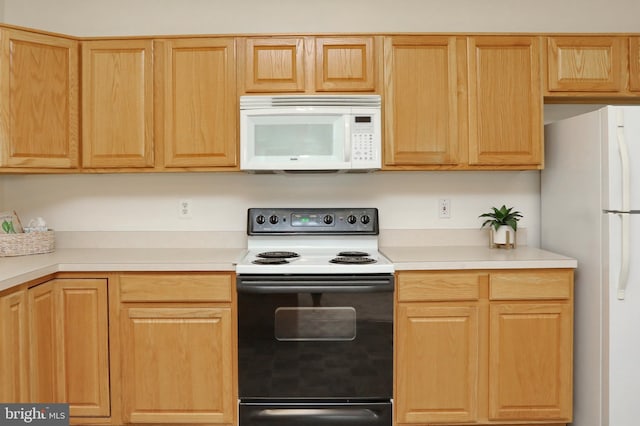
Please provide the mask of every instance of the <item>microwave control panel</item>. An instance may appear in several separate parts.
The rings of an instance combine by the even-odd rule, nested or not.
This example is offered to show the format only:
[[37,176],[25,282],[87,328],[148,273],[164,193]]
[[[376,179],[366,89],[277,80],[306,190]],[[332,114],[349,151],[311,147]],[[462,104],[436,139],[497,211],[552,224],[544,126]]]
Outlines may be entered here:
[[378,160],[378,155],[380,142],[376,140],[375,121],[373,115],[354,115],[351,125],[351,144],[352,148],[351,157],[352,162],[357,163],[370,163]]

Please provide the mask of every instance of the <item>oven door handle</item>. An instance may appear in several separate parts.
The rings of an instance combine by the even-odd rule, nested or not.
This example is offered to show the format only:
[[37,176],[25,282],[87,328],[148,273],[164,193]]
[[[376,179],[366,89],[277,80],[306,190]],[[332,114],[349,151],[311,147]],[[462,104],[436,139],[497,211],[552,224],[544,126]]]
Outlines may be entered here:
[[363,293],[386,292],[392,292],[394,288],[393,282],[374,283],[370,282],[359,284],[355,283],[351,280],[333,281],[329,284],[320,285],[301,281],[288,281],[284,283],[277,283],[266,281],[237,282],[237,292],[242,293],[275,294],[302,293]]
[[348,424],[351,422],[356,422],[360,425],[363,419],[373,419],[374,421],[379,417],[375,412],[370,409],[364,408],[333,408],[274,408],[264,409],[257,413],[257,418],[268,418],[272,420],[280,419],[284,421],[285,419],[292,424],[300,424],[311,419],[322,419],[331,420],[337,424]]

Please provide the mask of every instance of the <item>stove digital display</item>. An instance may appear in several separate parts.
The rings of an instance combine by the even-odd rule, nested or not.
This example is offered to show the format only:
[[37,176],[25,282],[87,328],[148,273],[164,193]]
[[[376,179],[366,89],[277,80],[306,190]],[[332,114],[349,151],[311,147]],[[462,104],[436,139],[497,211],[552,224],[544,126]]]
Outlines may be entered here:
[[333,218],[329,215],[325,215],[310,213],[295,213],[291,215],[291,226],[298,227],[308,227],[327,226],[331,226],[333,222]]

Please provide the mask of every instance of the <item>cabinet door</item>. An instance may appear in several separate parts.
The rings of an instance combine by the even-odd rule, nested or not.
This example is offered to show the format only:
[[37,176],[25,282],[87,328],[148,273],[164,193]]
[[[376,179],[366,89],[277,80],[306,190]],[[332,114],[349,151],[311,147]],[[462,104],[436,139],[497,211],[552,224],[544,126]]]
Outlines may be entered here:
[[541,168],[543,155],[543,142],[542,93],[540,77],[540,46],[538,37],[502,36],[469,37],[469,165],[516,166],[523,166],[527,168]]
[[636,92],[640,92],[640,37],[636,36],[634,37],[630,37],[629,42],[630,73],[629,86],[629,90]]
[[75,168],[78,164],[79,122],[78,91],[79,70],[78,65],[78,46],[76,41],[63,38],[3,28],[0,32],[0,106],[0,167],[59,168]]
[[233,38],[221,38],[211,39],[178,39],[157,41],[155,45],[155,55],[156,98],[158,102],[156,141],[164,150],[164,167],[198,167],[235,166],[237,162],[237,112],[234,42]]
[[564,422],[571,420],[572,412],[572,311],[570,303],[493,303],[490,307],[489,389],[489,418],[493,420],[556,420]]
[[57,279],[53,281],[56,287],[57,309],[56,315],[58,322],[57,341],[63,345],[57,349],[58,388],[59,400],[70,403],[70,416],[99,417],[106,417],[110,415],[108,342],[107,284],[104,279]]
[[29,364],[30,376],[30,402],[62,402],[56,386],[56,379],[61,372],[57,371],[56,360],[56,353],[60,348],[60,343],[57,337],[55,297],[53,281],[49,281],[28,290],[28,315],[30,346]]
[[27,298],[26,291],[18,291],[12,294],[0,298],[0,335],[0,340],[2,344],[0,348],[0,401],[7,403],[29,402],[28,375],[28,331]]
[[385,143],[384,162],[386,168],[418,168],[430,165],[455,165],[459,160],[459,95],[461,80],[458,72],[464,70],[464,66],[459,69],[457,54],[457,42],[455,37],[435,36],[400,36],[386,38],[384,50],[385,62],[384,66],[385,82]]
[[122,334],[123,404],[125,421],[129,423],[232,423],[236,402],[233,397],[232,326],[231,309],[223,307],[168,306],[160,304],[156,307],[125,304],[121,315]]
[[376,82],[376,60],[375,41],[373,37],[319,37],[314,40],[316,53],[315,64],[316,91],[374,91]]
[[301,37],[293,37],[291,38],[245,38],[239,46],[241,61],[240,65],[242,82],[246,93],[261,92],[305,92],[305,39]]
[[626,86],[627,53],[625,37],[569,36],[547,37],[547,57],[548,67],[547,71],[548,79],[547,88],[548,92],[572,92],[619,92],[624,90]]
[[105,280],[95,279],[55,279],[28,290],[29,300],[31,398],[32,402],[66,402],[70,404],[70,416],[106,417],[110,414],[109,393],[107,293]]
[[82,61],[83,161],[83,167],[100,168],[152,167],[154,163],[153,148],[153,94],[152,41],[148,40],[101,40],[82,42]]
[[466,422],[476,421],[477,416],[478,344],[478,306],[438,306],[426,304],[399,304],[397,316],[396,359],[396,403],[397,423]]

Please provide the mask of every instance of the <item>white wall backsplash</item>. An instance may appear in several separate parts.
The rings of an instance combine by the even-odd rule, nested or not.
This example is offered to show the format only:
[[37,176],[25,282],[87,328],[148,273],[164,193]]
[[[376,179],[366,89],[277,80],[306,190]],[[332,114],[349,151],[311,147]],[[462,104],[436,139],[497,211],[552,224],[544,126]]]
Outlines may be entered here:
[[[59,231],[244,231],[246,227],[246,211],[248,207],[274,206],[318,207],[327,206],[359,206],[379,208],[382,229],[477,229],[482,221],[477,217],[494,205],[514,206],[525,215],[519,225],[528,229],[528,245],[537,246],[539,231],[539,171],[525,172],[380,172],[365,174],[256,175],[239,173],[40,175],[2,176],[0,184],[4,186],[4,207],[17,210],[24,222],[38,216],[43,217],[51,227]],[[438,219],[437,204],[439,198],[450,198],[452,218]],[[178,218],[178,204],[181,199],[192,200],[192,219]]]
[[7,23],[82,36],[215,33],[306,32],[579,32],[638,32],[637,18],[640,14],[640,3],[636,0],[579,0],[565,1],[547,0],[525,1],[503,0],[456,0],[438,1],[416,0],[324,0],[320,2],[293,0],[134,0],[4,0],[4,18]]

